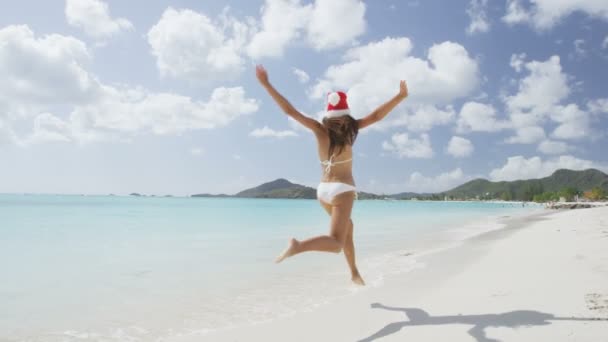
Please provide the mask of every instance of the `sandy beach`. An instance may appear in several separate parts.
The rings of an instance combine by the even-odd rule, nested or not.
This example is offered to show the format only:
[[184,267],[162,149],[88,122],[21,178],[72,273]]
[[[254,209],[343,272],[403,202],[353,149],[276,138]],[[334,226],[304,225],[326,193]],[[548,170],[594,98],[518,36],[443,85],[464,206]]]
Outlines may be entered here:
[[419,257],[424,267],[387,279],[383,286],[366,288],[352,295],[303,313],[265,323],[210,333],[203,336],[182,336],[175,341],[203,340],[214,341],[428,341],[581,341],[600,342],[608,340],[608,206],[599,208],[562,211],[546,211],[522,218],[513,219],[502,229],[484,233],[469,239],[460,245],[449,249]]

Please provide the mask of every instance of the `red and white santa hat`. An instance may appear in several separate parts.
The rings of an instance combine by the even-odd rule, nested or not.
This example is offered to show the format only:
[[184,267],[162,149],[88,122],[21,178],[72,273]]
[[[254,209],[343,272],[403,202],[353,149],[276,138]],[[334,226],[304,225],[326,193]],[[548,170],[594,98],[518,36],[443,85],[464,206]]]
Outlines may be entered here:
[[339,91],[333,92],[328,93],[327,102],[328,102],[325,117],[332,118],[341,116],[346,115],[350,115],[350,112],[347,101],[347,96],[344,92]]

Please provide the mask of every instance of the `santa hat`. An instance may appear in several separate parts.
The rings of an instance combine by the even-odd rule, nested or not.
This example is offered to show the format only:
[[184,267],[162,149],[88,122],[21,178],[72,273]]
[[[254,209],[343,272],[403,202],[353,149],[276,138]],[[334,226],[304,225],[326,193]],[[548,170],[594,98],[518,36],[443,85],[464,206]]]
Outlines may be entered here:
[[344,92],[339,91],[337,92],[333,92],[329,93],[327,98],[328,100],[327,108],[326,112],[325,117],[332,118],[341,116],[346,115],[350,115],[350,111],[348,107],[347,96]]

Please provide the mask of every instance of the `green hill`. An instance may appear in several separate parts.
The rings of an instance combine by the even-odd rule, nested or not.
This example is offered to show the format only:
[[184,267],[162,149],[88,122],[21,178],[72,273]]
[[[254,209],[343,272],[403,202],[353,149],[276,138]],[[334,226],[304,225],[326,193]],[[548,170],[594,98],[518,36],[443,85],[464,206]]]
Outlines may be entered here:
[[[191,197],[227,197],[250,198],[273,198],[296,199],[316,199],[316,189],[314,188],[289,182],[288,180],[282,178],[262,184],[258,186],[241,191],[234,195],[227,195],[221,194],[219,195],[203,194],[192,195]],[[375,194],[363,192],[358,192],[358,199],[379,199],[384,197]]]
[[[446,196],[453,199],[476,199],[532,200],[535,195],[551,192],[556,193],[567,189],[571,192],[575,190],[581,192],[590,190],[595,187],[599,187],[608,192],[608,175],[598,170],[592,169],[581,171],[575,171],[562,169],[554,172],[551,176],[539,179],[493,182],[483,179],[476,179],[448,191],[434,194],[426,193],[422,194],[406,192],[389,195],[380,195],[358,191],[358,199],[382,199],[386,198],[399,199],[443,200]],[[279,198],[302,199],[316,199],[316,189],[311,187],[293,183],[281,178],[240,192],[234,195],[217,194],[219,195],[204,194],[192,195],[192,197],[229,197],[252,198]]]
[[[235,197],[258,198],[279,198],[316,199],[316,189],[314,188],[292,183],[285,179],[278,179],[274,181],[262,184],[256,187],[244,190],[233,196]],[[379,199],[381,196],[369,193],[362,192],[358,192],[358,199]]]
[[270,182],[264,183],[256,187],[244,190],[234,195],[234,197],[257,198],[316,198],[316,189],[297,184],[292,183],[285,179],[281,178]]
[[390,196],[384,196],[371,193],[358,191],[357,194],[359,200],[376,199],[383,199]]
[[599,187],[608,192],[608,175],[596,169],[590,169],[582,171],[577,171],[561,169],[554,172],[551,176],[539,179],[520,180],[508,182],[504,181],[500,182],[493,182],[483,179],[479,179],[473,180],[441,194],[454,198],[500,198],[508,200],[531,200],[534,195],[549,192],[557,192],[562,191],[567,188],[572,188],[578,191],[588,191],[595,187]]

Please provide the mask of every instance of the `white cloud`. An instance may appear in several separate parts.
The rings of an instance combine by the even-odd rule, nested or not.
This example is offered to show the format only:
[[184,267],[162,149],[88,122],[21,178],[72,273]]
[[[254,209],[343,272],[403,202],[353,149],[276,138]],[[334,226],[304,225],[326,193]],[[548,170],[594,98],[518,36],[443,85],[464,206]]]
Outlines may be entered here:
[[317,0],[310,4],[302,5],[300,0],[266,0],[261,10],[261,28],[255,33],[247,47],[247,54],[254,59],[265,57],[281,57],[288,45],[298,41],[300,37],[306,37],[309,45],[318,50],[325,50],[343,46],[354,41],[359,36],[365,32],[365,4],[358,0]]
[[509,123],[505,121],[499,121],[496,117],[496,111],[493,106],[481,103],[471,101],[464,104],[460,111],[457,126],[457,131],[463,133],[474,131],[475,132],[494,132],[499,131],[508,127]]
[[271,137],[275,138],[294,137],[299,135],[294,131],[290,130],[277,131],[272,129],[267,126],[264,126],[264,127],[260,129],[260,128],[254,130],[248,135],[255,137],[261,138],[262,137]]
[[519,54],[512,54],[510,61],[510,66],[518,72],[522,72],[524,64],[526,56],[526,54],[525,53],[521,53]]
[[400,79],[407,79],[409,88],[416,90],[407,101],[416,103],[433,104],[446,104],[457,98],[467,96],[478,87],[479,73],[477,62],[469,56],[465,48],[457,43],[445,42],[434,45],[428,50],[428,60],[417,58],[410,55],[412,44],[408,38],[389,38],[348,50],[343,57],[345,61],[343,64],[333,65],[327,69],[323,78],[312,88],[311,97],[321,99],[329,90],[349,88],[349,99],[361,112],[368,112],[397,93]]
[[228,15],[228,8],[215,20],[203,14],[187,9],[167,8],[158,22],[149,30],[147,37],[161,75],[199,82],[231,78],[243,71],[245,55],[255,59],[266,57],[281,57],[287,47],[303,38],[308,39],[307,44],[318,50],[323,50],[343,46],[351,42],[365,31],[365,5],[360,0],[317,0],[311,4],[302,5],[299,0],[266,0],[261,10],[261,19],[257,20],[249,17],[240,21]]
[[600,98],[602,99],[598,99],[590,101],[587,104],[589,111],[595,114],[602,113],[608,113],[608,98]]
[[552,116],[553,120],[559,123],[559,126],[554,130],[552,135],[557,138],[564,139],[580,139],[588,136],[591,132],[589,117],[588,113],[582,110],[575,104],[570,104],[566,106],[556,106],[554,114]]
[[179,134],[189,130],[208,129],[224,126],[242,115],[247,115],[258,110],[257,100],[245,98],[243,89],[239,87],[233,88],[216,88],[207,102],[195,101],[188,97],[170,93],[153,93],[141,88],[115,88],[103,85],[103,95],[86,105],[75,106],[68,119],[62,119],[50,114],[37,115],[33,133],[24,140],[26,144],[54,141],[75,141],[81,143],[87,143],[105,140],[121,140],[123,135],[127,134],[131,135],[148,132],[159,135]]
[[520,127],[515,130],[516,135],[506,139],[506,142],[510,144],[532,144],[544,139],[546,137],[545,132],[543,128],[538,126],[528,126],[526,127]]
[[608,49],[608,34],[604,39],[602,43],[602,49]]
[[584,169],[595,168],[603,170],[608,170],[608,166],[597,163],[589,160],[579,159],[569,155],[564,155],[551,159],[543,160],[538,156],[527,159],[522,156],[515,156],[507,158],[507,163],[500,168],[495,169],[490,172],[490,179],[494,181],[509,181],[523,179],[532,179],[546,177],[550,175],[555,171],[559,169],[584,170]]
[[435,193],[449,190],[471,179],[471,177],[465,176],[460,168],[458,168],[451,171],[443,173],[434,177],[428,177],[419,172],[415,172],[411,174],[406,184],[407,191],[423,193]]
[[[80,105],[88,103],[98,97],[101,90],[98,80],[83,68],[91,59],[90,51],[84,43],[74,38],[55,34],[47,35],[38,39],[27,25],[10,26],[0,29],[0,107],[5,118],[3,123],[5,139],[15,143],[24,144],[49,141],[68,141],[59,119],[47,112],[49,107],[71,104]],[[11,127],[17,121],[27,120],[39,115],[34,121],[33,132],[27,139],[18,138]]]
[[[121,133],[134,134],[147,131],[157,134],[172,134],[194,129],[221,127],[240,116],[255,112],[258,108],[257,100],[246,98],[243,88],[215,88],[207,102],[194,100],[190,97],[169,93],[155,93],[141,87],[132,87],[125,85],[104,85],[83,67],[90,59],[89,51],[84,43],[74,38],[51,34],[37,39],[27,26],[10,26],[0,30],[0,105],[6,118],[3,126],[9,125],[8,120],[13,122],[35,118],[33,132],[24,139],[24,143],[35,143],[49,141],[71,141],[84,142],[119,137]],[[62,115],[50,114],[58,108],[69,112]]]
[[513,24],[525,22],[529,20],[529,13],[525,10],[521,4],[521,0],[507,0],[507,13],[503,16],[502,20],[509,24]]
[[515,95],[505,97],[504,100],[510,120],[510,124],[516,132],[516,136],[507,139],[507,143],[520,143],[524,144],[535,143],[545,138],[544,123],[549,120],[559,125],[552,133],[553,137],[563,139],[577,139],[593,135],[588,112],[580,109],[577,104],[562,104],[569,97],[572,86],[568,84],[569,77],[562,70],[559,56],[552,56],[545,62],[535,61],[524,63],[525,69],[530,73],[519,80],[518,90]]
[[488,32],[490,28],[489,20],[486,13],[487,3],[488,0],[470,0],[470,2],[466,12],[469,17],[471,21],[467,29],[467,33],[471,35],[479,32],[481,33]]
[[302,83],[307,83],[310,79],[309,75],[304,71],[300,69],[296,68],[292,68],[292,70],[294,74],[298,79],[299,82]]
[[288,44],[302,35],[301,31],[306,25],[310,17],[312,9],[310,5],[301,6],[300,0],[267,0],[261,10],[262,15],[261,22],[261,30],[255,33],[247,47],[247,52],[249,56],[255,59],[263,57],[281,57]]
[[312,16],[308,25],[308,39],[310,44],[317,50],[323,50],[343,46],[355,40],[355,38],[364,33],[366,28],[365,17],[366,6],[363,1],[355,0],[316,0],[313,6],[312,12]]
[[86,45],[82,42],[74,38],[55,34],[47,35],[41,38],[36,38],[28,26],[10,26],[0,29],[0,107],[9,112],[9,116],[22,116],[26,113],[37,110],[41,106],[70,103],[80,103],[88,101],[97,96],[100,89],[99,82],[83,68],[91,60],[91,55]]
[[246,98],[243,87],[225,88],[221,87],[214,89],[208,101],[196,101],[189,97],[170,93],[153,93],[141,88],[117,88],[104,86],[104,93],[102,97],[91,105],[77,107],[71,114],[72,119],[78,118],[88,123],[91,128],[98,128],[123,132],[135,132],[148,130],[159,135],[182,133],[189,130],[202,129],[209,129],[224,126],[242,115],[248,115],[258,110],[258,104],[256,100]]
[[448,106],[443,110],[431,105],[421,105],[412,110],[414,114],[405,114],[391,121],[385,122],[392,126],[404,126],[409,130],[415,132],[426,132],[436,125],[444,125],[454,121],[455,114],[454,109],[450,106]]
[[[471,58],[464,47],[456,43],[446,42],[434,45],[428,51],[427,60],[411,56],[412,44],[408,38],[388,38],[348,50],[343,57],[344,63],[330,66],[325,72],[323,77],[310,89],[310,96],[314,99],[324,99],[327,92],[339,89],[347,90],[351,110],[354,117],[363,117],[391,98],[398,92],[399,81],[403,79],[407,80],[408,86],[412,91],[408,99],[383,121],[373,127],[381,129],[394,125],[411,125],[412,129],[419,131],[425,130],[435,124],[445,124],[453,119],[453,110],[447,106],[444,111],[436,108],[449,105],[456,99],[471,95],[477,89],[479,82],[479,72],[477,62]],[[420,115],[433,114],[432,122]]]
[[601,0],[578,0],[574,1],[538,0],[530,0],[531,4],[527,9],[523,7],[520,0],[508,0],[507,7],[507,13],[502,19],[509,24],[524,23],[529,23],[539,30],[546,30],[552,28],[564,18],[576,12],[581,12],[590,16],[608,20],[608,2]]
[[461,158],[470,156],[474,150],[474,147],[470,140],[457,136],[453,136],[449,141],[447,149],[447,153],[457,158]]
[[71,142],[71,137],[70,128],[68,123],[48,112],[37,115],[34,121],[33,133],[21,142],[25,145],[50,142]]
[[577,58],[584,58],[587,54],[587,52],[584,47],[585,43],[586,42],[582,39],[576,39],[573,44],[574,44],[574,56]]
[[538,149],[540,151],[546,154],[562,154],[567,152],[572,149],[571,148],[567,143],[561,141],[545,140],[539,144]]
[[124,18],[119,18],[113,19],[110,15],[109,7],[106,2],[98,0],[66,0],[65,14],[69,25],[83,29],[87,35],[97,38],[109,37],[122,31],[133,29],[132,23],[128,20]]
[[204,15],[188,9],[178,10],[169,7],[164,12],[161,18],[149,31],[147,35],[148,42],[152,49],[152,53],[157,59],[157,67],[162,75],[199,82],[233,77],[243,69],[242,49],[250,33],[249,26],[230,17],[225,13],[221,16],[219,21],[214,21]]
[[[519,88],[517,94],[507,97],[505,101],[510,112],[515,115],[521,115],[529,118],[535,122],[551,111],[553,107],[566,98],[570,93],[566,75],[562,71],[559,56],[552,56],[546,62],[532,61],[525,64],[525,68],[529,71],[529,75],[519,81]],[[514,119],[516,125],[521,123]]]
[[382,145],[383,149],[389,151],[396,153],[401,158],[432,158],[433,154],[434,154],[430,143],[429,135],[424,133],[420,135],[419,139],[410,138],[407,133],[403,133],[399,134],[394,134],[391,138],[391,142],[384,141]]

